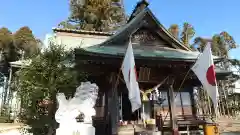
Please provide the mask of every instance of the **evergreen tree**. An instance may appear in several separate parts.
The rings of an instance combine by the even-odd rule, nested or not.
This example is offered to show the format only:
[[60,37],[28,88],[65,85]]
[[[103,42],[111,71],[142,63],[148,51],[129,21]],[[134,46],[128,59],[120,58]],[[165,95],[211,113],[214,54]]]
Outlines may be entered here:
[[4,27],[0,28],[0,47],[1,51],[3,51],[7,49],[9,45],[13,43],[13,39],[12,32],[8,29]]
[[7,74],[9,65],[9,62],[15,61],[17,60],[19,55],[14,43],[14,38],[11,31],[4,27],[0,28],[0,55],[1,59],[0,60],[1,66],[0,71],[3,73]]
[[175,38],[179,39],[179,26],[176,24],[172,24],[168,30]]
[[35,38],[33,34],[31,29],[29,27],[25,26],[23,28],[22,26],[19,30],[14,33],[14,37],[15,45],[18,49],[22,50],[23,53],[24,51],[24,57],[29,57],[34,54],[36,54],[39,50],[39,42],[38,42],[39,40]]
[[210,43],[212,45],[212,49],[213,55],[218,56],[225,57],[223,58],[228,58],[229,56],[229,51],[238,47],[238,46],[233,37],[228,33],[224,31],[219,34],[215,34],[212,38],[208,39],[206,38],[196,37],[194,41],[194,44],[196,44],[198,49],[202,52],[207,43]]
[[[37,52],[32,48],[37,48],[37,47],[39,44],[39,40],[35,39],[35,38],[32,33],[32,32],[28,27],[24,27],[19,30],[14,34],[9,30],[7,28],[3,27],[4,28],[0,28],[0,72],[6,77],[10,76],[9,75],[10,62],[16,61],[20,59],[21,57],[19,51],[22,50],[22,52],[26,52],[25,54],[29,55],[28,56],[32,55]],[[1,107],[2,110],[7,103],[8,105],[7,100],[8,102],[7,95],[9,94],[7,90],[7,88],[5,88],[4,91],[3,99],[3,103]],[[5,84],[2,82],[3,80],[1,77],[1,84]]]
[[64,21],[59,24],[59,27],[68,28],[72,28],[85,30],[100,31],[108,31],[116,29],[119,25],[126,22],[125,14],[123,10],[122,4],[120,0],[70,0],[70,16],[67,21]]
[[[183,26],[183,28],[180,34],[179,33],[180,29],[179,31],[179,26],[176,24],[171,25],[169,29],[168,30],[173,36],[182,42],[183,42],[184,45],[189,46],[190,46],[189,41],[193,38],[195,34],[195,30],[193,26],[186,22],[185,22]],[[179,37],[180,36],[182,37]]]
[[2,28],[0,28],[0,43],[1,61],[7,60],[7,62],[10,62],[15,61],[19,59],[19,51],[24,52],[25,56],[28,57],[29,57],[34,54],[38,53],[40,48],[41,42],[39,39],[35,38],[30,28],[26,26],[25,26],[17,30],[13,35],[11,31],[4,27]]
[[[237,48],[238,46],[234,39],[230,34],[225,31],[224,31],[219,34],[212,35],[214,36],[210,38],[206,38],[198,37],[194,38],[193,44],[190,44],[189,41],[194,37],[195,33],[194,27],[188,23],[184,23],[183,28],[181,32],[179,32],[179,26],[176,24],[171,25],[169,29],[168,30],[172,35],[183,43],[184,43],[184,45],[188,46],[194,50],[198,49],[198,51],[202,52],[207,44],[208,43],[210,43],[212,45],[212,49],[213,55],[228,58],[228,52],[232,49]],[[179,34],[180,33],[182,34]],[[180,36],[182,37],[179,37]]]
[[181,39],[184,44],[184,45],[189,46],[190,46],[189,42],[191,38],[192,39],[193,38],[195,34],[195,30],[193,26],[190,24],[186,22],[185,22],[183,26],[183,29],[181,35]]

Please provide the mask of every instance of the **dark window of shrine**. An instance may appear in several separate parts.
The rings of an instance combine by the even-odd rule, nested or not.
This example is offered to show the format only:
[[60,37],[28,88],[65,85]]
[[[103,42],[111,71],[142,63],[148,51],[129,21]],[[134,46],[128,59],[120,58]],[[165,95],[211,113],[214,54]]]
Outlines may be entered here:
[[167,106],[168,108],[168,97],[167,92],[160,92],[161,94],[161,98],[164,99],[165,99],[162,104],[162,106],[165,106],[163,107]]
[[151,70],[150,68],[144,67],[140,67],[138,75],[139,77],[138,76],[138,81],[149,81],[150,80]]
[[179,92],[178,95],[177,92],[174,92],[175,96],[177,94],[176,98],[175,97],[176,111],[177,113],[178,111],[178,115],[191,115],[192,113],[192,106],[190,94],[189,92]]
[[[192,115],[192,104],[191,99],[190,92],[174,92],[175,97],[173,98],[175,98],[176,112],[177,115]],[[162,104],[162,111],[164,111],[164,112],[169,110],[168,98],[167,93],[166,91],[161,91],[161,98],[164,99],[165,99]]]
[[179,92],[178,95],[177,92],[174,92],[175,95],[177,94],[177,95],[175,99],[176,106],[183,106],[181,105],[186,106],[191,106],[191,100],[190,93],[188,92]]

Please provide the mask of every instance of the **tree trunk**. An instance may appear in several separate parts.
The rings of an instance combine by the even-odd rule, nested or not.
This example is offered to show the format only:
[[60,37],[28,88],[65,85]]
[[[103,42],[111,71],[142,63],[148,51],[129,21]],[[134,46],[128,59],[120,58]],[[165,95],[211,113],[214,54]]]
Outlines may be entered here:
[[55,93],[51,96],[52,102],[53,103],[49,104],[48,109],[48,115],[51,120],[52,118],[52,122],[50,124],[47,135],[54,135],[55,133],[55,131],[57,127],[57,123],[55,119],[55,113],[57,110],[56,93],[55,95]]

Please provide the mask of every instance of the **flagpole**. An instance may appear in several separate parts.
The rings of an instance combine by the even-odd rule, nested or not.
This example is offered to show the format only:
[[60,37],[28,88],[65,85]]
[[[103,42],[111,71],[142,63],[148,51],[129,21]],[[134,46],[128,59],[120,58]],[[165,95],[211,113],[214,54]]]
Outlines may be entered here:
[[[123,60],[121,63],[121,67],[120,65],[121,69],[120,67],[117,75],[117,81],[116,82],[118,81],[119,82],[121,72],[122,68]],[[131,34],[130,36],[130,40],[127,47],[128,48],[130,44],[131,40]],[[127,50],[126,48],[124,55],[125,53],[126,55]],[[116,84],[117,84],[118,83],[116,83]],[[116,87],[116,86],[115,85],[115,87]]]
[[[118,72],[116,82],[114,86],[114,92],[117,92],[117,86],[119,83],[120,78],[121,80],[120,76],[122,68],[123,61],[122,61]],[[121,113],[122,117],[122,121],[123,119],[123,114],[122,109],[123,111],[122,102],[122,96],[121,98],[121,111],[122,115]],[[126,55],[127,50],[126,48],[124,55],[125,53]],[[127,47],[128,48],[129,47],[129,43]],[[124,124],[124,121],[123,122]]]
[[121,119],[123,122],[123,107],[122,100],[123,96],[122,95],[123,95],[121,91],[121,95],[120,101],[121,99]]
[[[119,83],[120,78],[121,80],[120,76],[122,68],[123,62],[122,60],[121,65],[119,69],[119,71],[117,75],[117,79],[114,87],[114,91],[116,91],[117,87],[117,86]],[[129,46],[130,46],[131,42],[132,34],[136,32],[139,28],[136,29],[136,30],[129,35],[129,42],[126,49],[124,54],[126,54]],[[123,111],[122,114],[123,116]],[[134,128],[135,130],[135,125]],[[133,54],[134,56],[134,53]],[[122,108],[121,109],[122,111]]]
[[[215,109],[215,104],[214,107],[214,115],[211,115],[211,118],[213,121],[212,116],[216,115],[215,116],[217,121],[219,113],[218,108],[219,104],[218,106],[218,102],[217,100],[217,105]],[[201,53],[198,55],[198,56],[197,60],[196,59],[195,64],[196,62],[198,59]],[[218,88],[218,84],[216,79],[216,84]],[[211,44],[210,46],[210,50],[212,51]],[[218,101],[220,99],[217,98]],[[214,60],[213,63],[214,65]],[[212,100],[214,103],[213,99]],[[212,56],[212,52],[211,55]],[[213,59],[214,58],[212,58],[212,59]],[[204,89],[204,88],[203,87],[203,89]],[[219,94],[219,93],[218,92],[218,94]],[[208,94],[208,96],[209,96],[209,95]]]

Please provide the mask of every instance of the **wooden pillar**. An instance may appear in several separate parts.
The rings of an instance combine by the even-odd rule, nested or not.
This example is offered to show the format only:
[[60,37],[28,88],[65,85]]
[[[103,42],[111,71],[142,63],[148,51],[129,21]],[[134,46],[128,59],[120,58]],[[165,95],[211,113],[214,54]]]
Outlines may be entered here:
[[208,97],[207,92],[203,89],[201,89],[203,94],[203,106],[205,114],[204,113],[205,117],[210,118],[208,117],[212,114],[209,114],[208,99],[207,101]]
[[223,93],[222,87],[220,84],[219,91],[219,95],[220,105],[221,111],[221,115],[225,116],[226,114],[226,110],[225,109],[223,95],[222,97]]
[[183,102],[182,95],[183,94],[179,93],[180,97],[181,107],[182,111],[182,115],[185,115],[184,111]]
[[207,100],[208,113],[212,115],[210,116],[213,117],[214,113],[212,113],[212,105],[211,100],[208,94],[206,93],[208,92],[205,92],[207,97],[206,96]]
[[99,90],[97,102],[95,106],[96,114],[93,119],[93,125],[95,128],[95,135],[109,135],[111,134],[110,127],[112,126],[109,126],[111,122],[109,120],[108,102],[108,93],[110,88],[109,87],[109,82],[107,80],[101,79],[103,80],[98,80],[96,77],[94,81],[95,83],[96,81],[99,87]]
[[[224,97],[224,104],[223,102],[224,106],[224,109],[226,109],[227,113],[227,116],[231,115],[230,114],[228,105],[227,100],[228,100],[227,97],[229,95],[226,95],[226,87],[225,89],[223,81],[219,82],[221,83],[221,87],[220,87],[223,93]],[[226,106],[227,107],[225,107],[225,106]]]
[[195,118],[197,115],[197,107],[196,109],[197,105],[196,102],[194,96],[195,98],[194,92],[194,88],[192,88],[190,94],[191,105],[192,109],[192,113]]
[[200,100],[197,102],[200,102],[200,104],[202,111],[203,119],[204,121],[206,117],[205,114],[206,116],[205,105],[205,99],[204,90],[203,89],[199,89]]
[[236,106],[236,94],[234,94],[233,97],[233,109],[234,107],[233,114],[235,118],[236,115],[236,108],[235,110]]
[[110,79],[109,84],[111,87],[108,93],[108,98],[109,96],[108,103],[108,110],[110,115],[111,129],[112,134],[117,134],[118,129],[119,113],[118,90],[117,86],[118,88],[119,79],[117,75],[113,73],[112,72]]
[[172,134],[174,135],[174,130],[178,129],[177,121],[176,112],[175,97],[175,96],[173,88],[173,84],[171,84],[168,91],[168,97],[169,101],[168,99],[169,107],[170,117],[170,121],[172,129]]

